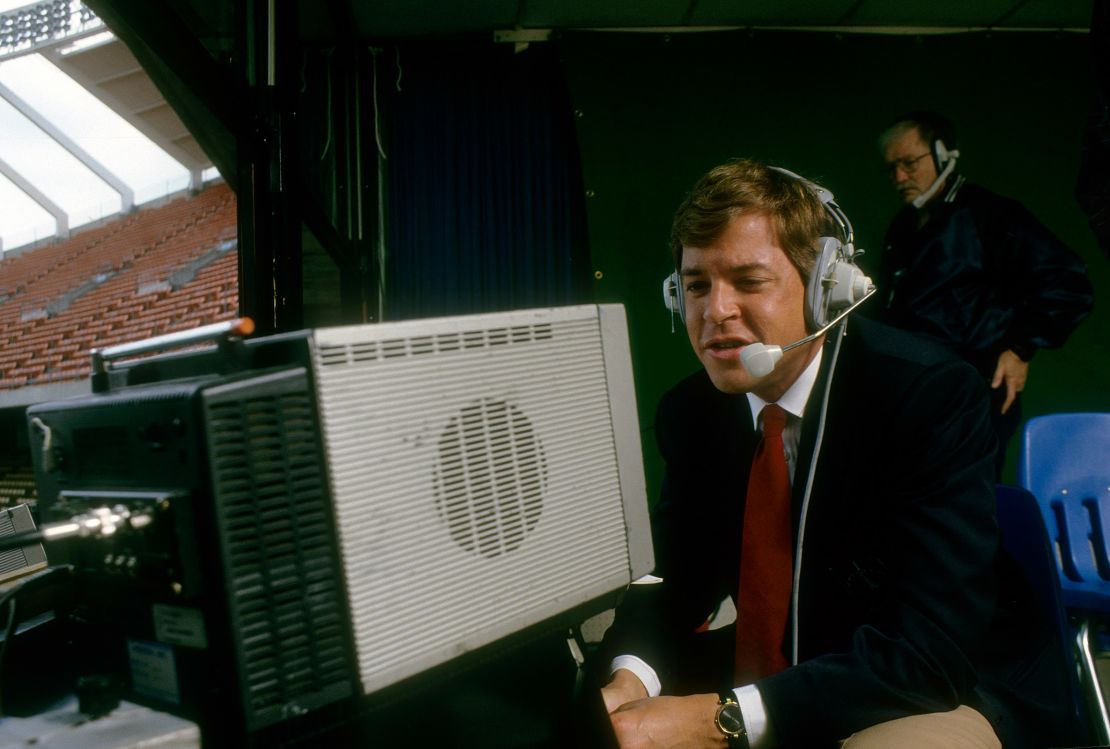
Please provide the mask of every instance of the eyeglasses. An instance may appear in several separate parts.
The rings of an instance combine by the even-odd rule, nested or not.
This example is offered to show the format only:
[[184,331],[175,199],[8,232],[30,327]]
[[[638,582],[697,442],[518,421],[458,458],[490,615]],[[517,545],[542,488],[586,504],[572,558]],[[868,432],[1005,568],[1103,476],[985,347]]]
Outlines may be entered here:
[[916,157],[908,157],[894,160],[885,164],[885,170],[888,175],[893,176],[900,167],[906,174],[911,176],[915,174],[919,167],[919,162],[923,159],[931,155],[927,152]]

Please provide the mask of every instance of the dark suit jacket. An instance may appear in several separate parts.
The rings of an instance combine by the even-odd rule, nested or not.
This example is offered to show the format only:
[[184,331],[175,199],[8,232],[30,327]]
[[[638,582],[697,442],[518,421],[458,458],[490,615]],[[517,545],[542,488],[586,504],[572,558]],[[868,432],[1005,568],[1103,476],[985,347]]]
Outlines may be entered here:
[[[799,665],[757,682],[776,734],[786,745],[830,745],[864,727],[906,715],[973,705],[991,720],[1007,749],[1059,742],[1057,694],[1065,694],[1050,653],[1051,635],[1027,609],[1021,582],[1011,583],[1004,560],[998,559],[992,464],[996,444],[989,425],[985,385],[972,368],[945,350],[871,321],[852,319],[833,373],[824,433],[805,525],[799,593]],[[704,635],[692,634],[722,598],[736,591],[739,574],[739,544],[750,461],[757,441],[746,396],[720,393],[702,370],[667,393],[659,404],[655,432],[667,468],[661,497],[652,515],[659,585],[632,587],[602,648],[606,656],[627,652],[643,658],[660,673],[666,693],[707,692],[731,687],[733,627]],[[796,533],[823,400],[833,358],[831,340],[826,345],[821,371],[806,407],[794,483]],[[785,632],[784,650],[789,658],[791,633]]]

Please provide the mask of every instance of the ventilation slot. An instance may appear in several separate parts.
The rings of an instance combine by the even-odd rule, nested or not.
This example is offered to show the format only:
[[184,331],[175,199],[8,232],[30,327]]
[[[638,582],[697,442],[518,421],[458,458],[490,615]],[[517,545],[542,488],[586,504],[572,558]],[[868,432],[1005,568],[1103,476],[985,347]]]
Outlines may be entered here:
[[[0,554],[0,576],[20,570],[28,565],[28,561],[22,549],[11,549]],[[0,513],[0,537],[12,536],[17,532],[11,512]]]
[[394,358],[407,355],[405,339],[393,339],[382,342],[383,358]]
[[347,351],[346,347],[340,346],[320,346],[320,360],[322,365],[326,366],[347,363]]
[[428,336],[423,336],[410,339],[410,353],[414,356],[430,354],[435,353],[435,338]]
[[553,326],[549,323],[458,332],[375,341],[354,342],[348,346],[319,345],[319,361],[322,366],[408,357],[463,350],[480,349],[549,340],[553,337]]
[[352,360],[358,362],[370,360],[375,360],[379,358],[378,346],[376,341],[361,342],[350,345]]
[[304,391],[208,403],[214,487],[229,599],[243,679],[243,698],[250,721],[256,728],[281,720],[290,704],[324,703],[348,692],[354,675],[343,629],[345,613],[320,466],[313,410]]
[[464,349],[484,348],[485,344],[485,338],[484,331],[479,330],[477,331],[466,331],[462,334],[463,342]]

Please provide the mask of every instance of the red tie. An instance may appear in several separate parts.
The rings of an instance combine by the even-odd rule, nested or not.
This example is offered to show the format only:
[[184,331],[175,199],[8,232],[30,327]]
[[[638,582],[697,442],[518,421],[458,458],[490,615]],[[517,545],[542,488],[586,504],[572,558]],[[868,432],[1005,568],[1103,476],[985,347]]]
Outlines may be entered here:
[[782,651],[791,595],[793,574],[791,485],[783,445],[782,434],[786,421],[786,413],[779,405],[769,404],[763,408],[763,435],[754,456],[748,486],[744,518],[739,586],[736,655],[736,684],[746,684],[786,668],[789,664]]

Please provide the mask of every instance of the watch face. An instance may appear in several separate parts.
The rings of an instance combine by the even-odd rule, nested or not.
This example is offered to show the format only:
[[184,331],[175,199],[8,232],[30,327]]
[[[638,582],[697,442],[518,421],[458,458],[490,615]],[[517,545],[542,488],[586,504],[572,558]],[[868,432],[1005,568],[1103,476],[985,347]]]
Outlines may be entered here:
[[740,708],[738,704],[731,702],[723,705],[718,709],[717,721],[721,731],[730,736],[743,733],[744,729],[744,725]]

